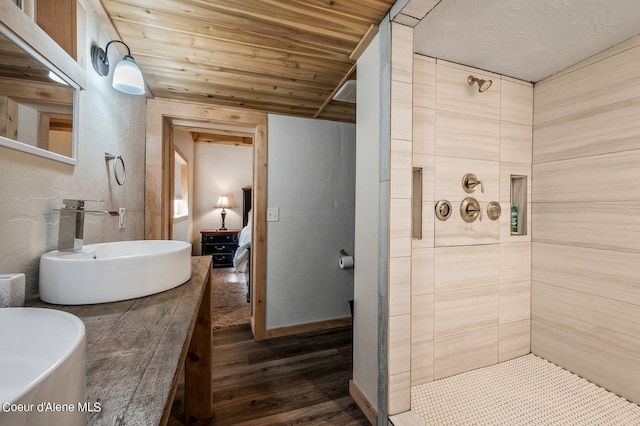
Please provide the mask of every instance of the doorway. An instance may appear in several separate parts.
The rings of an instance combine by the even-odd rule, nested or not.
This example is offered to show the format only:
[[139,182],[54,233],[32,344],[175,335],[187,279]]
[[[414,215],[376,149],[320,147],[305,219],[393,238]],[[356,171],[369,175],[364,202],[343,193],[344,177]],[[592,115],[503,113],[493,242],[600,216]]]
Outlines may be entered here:
[[239,137],[252,137],[254,146],[253,153],[253,186],[252,197],[253,221],[251,241],[251,307],[251,326],[255,340],[265,339],[266,315],[265,299],[266,293],[266,195],[267,173],[267,115],[263,113],[183,102],[158,99],[150,99],[147,103],[146,177],[145,182],[145,239],[170,239],[172,234],[173,204],[173,189],[175,178],[171,172],[174,166],[173,127],[196,131],[206,130],[212,133],[232,134]]

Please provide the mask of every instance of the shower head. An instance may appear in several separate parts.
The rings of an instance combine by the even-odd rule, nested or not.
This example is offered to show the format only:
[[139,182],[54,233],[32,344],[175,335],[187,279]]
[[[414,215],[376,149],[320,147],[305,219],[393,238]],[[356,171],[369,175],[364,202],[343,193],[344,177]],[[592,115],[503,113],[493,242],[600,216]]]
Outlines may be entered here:
[[477,78],[471,75],[470,74],[467,81],[469,85],[472,85],[477,82],[479,87],[479,92],[483,92],[489,89],[489,88],[492,84],[492,80],[486,80]]

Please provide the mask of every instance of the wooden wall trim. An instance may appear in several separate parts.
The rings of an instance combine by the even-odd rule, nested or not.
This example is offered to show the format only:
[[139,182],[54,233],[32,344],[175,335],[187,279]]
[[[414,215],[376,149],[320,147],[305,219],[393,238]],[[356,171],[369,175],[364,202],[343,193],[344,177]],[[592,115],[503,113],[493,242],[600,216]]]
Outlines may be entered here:
[[377,411],[375,408],[368,400],[359,388],[353,381],[354,380],[349,380],[349,392],[351,396],[372,425],[377,425]]
[[265,337],[268,339],[272,338],[281,337],[299,334],[316,331],[326,330],[334,328],[344,327],[352,325],[352,318],[350,317],[336,319],[326,320],[316,322],[284,327],[271,329],[267,329]]
[[252,254],[253,258],[251,264],[251,290],[252,298],[251,303],[252,331],[256,340],[262,340],[266,338],[266,258],[267,224],[266,220],[267,198],[267,172],[268,158],[267,127],[266,123],[256,125],[254,137],[254,171],[252,197],[253,222],[252,237]]
[[147,100],[146,144],[145,213],[145,239],[168,239],[170,234],[170,189],[171,183],[169,170],[171,166],[172,124],[174,120],[193,121],[194,126],[206,122],[212,127],[219,126],[225,129],[233,129],[254,135],[253,207],[254,213],[254,223],[252,249],[252,329],[256,340],[266,339],[266,233],[267,171],[267,113],[157,98]]

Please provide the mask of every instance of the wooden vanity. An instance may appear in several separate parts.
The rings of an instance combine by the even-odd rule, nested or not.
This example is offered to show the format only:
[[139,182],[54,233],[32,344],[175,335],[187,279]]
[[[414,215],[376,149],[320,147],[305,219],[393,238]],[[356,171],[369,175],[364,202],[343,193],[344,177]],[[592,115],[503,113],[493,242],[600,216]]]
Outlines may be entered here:
[[192,278],[186,283],[173,289],[150,296],[125,301],[92,305],[72,306],[53,305],[38,301],[29,305],[67,311],[79,317],[85,324],[87,335],[87,405],[96,409],[88,414],[88,423],[92,425],[163,425],[167,423],[183,365],[185,376],[185,414],[188,422],[211,418],[212,399],[211,368],[212,333],[211,324],[211,288],[210,284],[211,256],[192,257]]

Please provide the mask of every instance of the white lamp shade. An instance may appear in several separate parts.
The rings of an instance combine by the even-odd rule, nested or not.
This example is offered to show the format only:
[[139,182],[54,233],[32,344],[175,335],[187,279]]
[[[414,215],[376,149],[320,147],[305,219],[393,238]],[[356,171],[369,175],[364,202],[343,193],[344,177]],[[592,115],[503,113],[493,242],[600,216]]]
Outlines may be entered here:
[[130,56],[126,56],[117,65],[114,71],[112,86],[116,89],[125,93],[137,95],[141,95],[145,93],[144,80],[140,69]]
[[224,195],[220,195],[215,205],[216,208],[229,208],[231,207],[228,196]]

